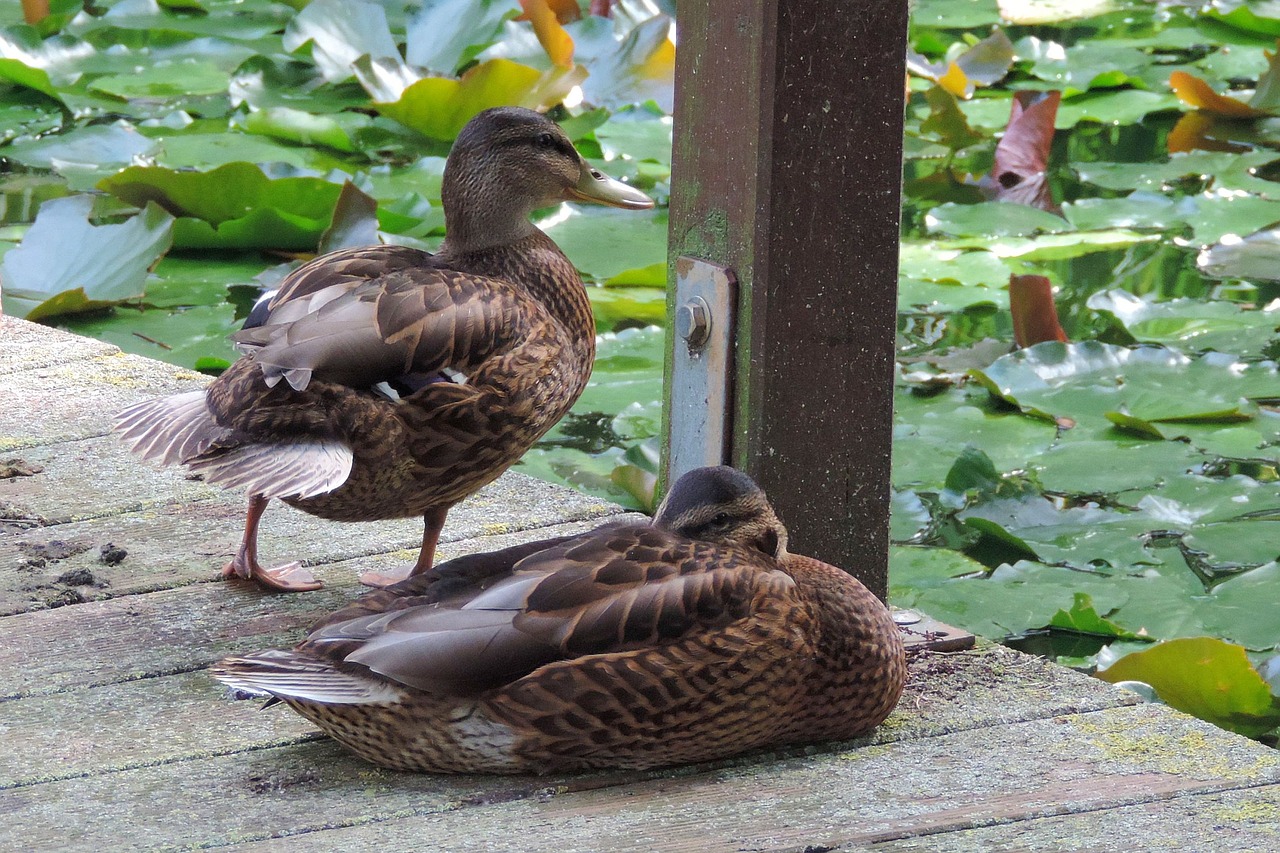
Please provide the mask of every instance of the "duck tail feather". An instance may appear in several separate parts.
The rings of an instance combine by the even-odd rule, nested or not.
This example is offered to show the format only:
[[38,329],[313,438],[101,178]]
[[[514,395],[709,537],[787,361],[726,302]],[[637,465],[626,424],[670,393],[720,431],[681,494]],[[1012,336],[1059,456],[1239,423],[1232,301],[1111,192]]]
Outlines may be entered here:
[[280,699],[294,699],[327,704],[385,704],[397,702],[404,698],[404,690],[372,676],[340,671],[330,662],[286,650],[272,650],[249,655],[226,658],[213,666],[209,673],[217,680],[234,688],[257,694],[267,695]]
[[204,390],[199,390],[137,403],[121,411],[114,419],[113,428],[132,451],[147,460],[165,465],[184,463],[232,436],[232,431],[217,424],[207,406]]
[[310,498],[333,491],[347,480],[353,464],[353,456],[350,446],[336,439],[301,438],[283,442],[259,442],[222,447],[213,447],[186,462],[190,469],[203,475],[206,482],[228,488],[242,488],[267,498]]

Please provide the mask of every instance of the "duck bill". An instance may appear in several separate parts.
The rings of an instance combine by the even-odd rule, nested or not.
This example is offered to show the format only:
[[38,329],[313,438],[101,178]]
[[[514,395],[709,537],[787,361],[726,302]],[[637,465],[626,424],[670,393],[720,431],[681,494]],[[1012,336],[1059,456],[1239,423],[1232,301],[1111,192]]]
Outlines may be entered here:
[[602,204],[627,209],[646,209],[654,207],[655,203],[650,197],[629,185],[605,175],[584,162],[581,168],[581,177],[577,184],[566,191],[569,200]]

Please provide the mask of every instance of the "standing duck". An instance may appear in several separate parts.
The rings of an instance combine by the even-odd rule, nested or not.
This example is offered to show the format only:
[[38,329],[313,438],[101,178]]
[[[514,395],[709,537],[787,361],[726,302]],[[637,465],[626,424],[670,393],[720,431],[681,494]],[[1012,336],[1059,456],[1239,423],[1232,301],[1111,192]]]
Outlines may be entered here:
[[528,221],[532,211],[572,199],[640,210],[654,205],[646,195],[589,167],[556,123],[529,109],[497,108],[480,113],[462,130],[449,155],[441,188],[447,236],[436,255],[397,245],[340,250],[311,260],[286,278],[278,291],[233,338],[245,354],[204,390],[139,403],[118,414],[115,427],[134,452],[149,460],[183,464],[212,484],[249,490],[244,539],[223,575],[248,578],[287,592],[322,586],[299,562],[264,569],[257,558],[257,526],[273,497],[326,520],[361,521],[423,516],[423,543],[416,564],[397,573],[361,577],[369,585],[384,586],[430,568],[448,509],[498,477],[562,417],[582,393],[591,372],[596,337],[589,300],[577,271],[552,240]]
[[612,523],[592,532],[464,557],[367,596],[317,623],[298,647],[224,659],[211,670],[230,686],[279,698],[363,758],[381,766],[415,771],[521,773],[612,767],[637,769],[716,759],[765,746],[852,738],[877,726],[893,710],[906,680],[905,655],[897,629],[885,606],[853,577],[830,565],[786,552],[787,533],[758,486],[742,472],[719,466],[689,472],[677,482],[650,524]]

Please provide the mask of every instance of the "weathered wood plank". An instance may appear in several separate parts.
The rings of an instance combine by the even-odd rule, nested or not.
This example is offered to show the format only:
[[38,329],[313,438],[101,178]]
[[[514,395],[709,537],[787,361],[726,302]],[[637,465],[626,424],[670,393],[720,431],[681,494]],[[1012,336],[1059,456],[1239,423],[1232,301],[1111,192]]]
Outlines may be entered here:
[[44,781],[99,774],[197,757],[237,752],[311,738],[315,727],[294,714],[258,713],[261,701],[222,702],[225,690],[202,670],[97,687],[82,691],[18,699],[0,703],[0,731],[4,732],[6,748],[0,751],[0,789],[25,786]]
[[[200,671],[179,671],[175,674],[129,680],[131,669],[160,668],[149,662],[166,657],[141,647],[125,653],[125,663],[114,671],[121,681],[45,695],[31,695],[0,702],[0,729],[12,744],[0,757],[0,788],[28,785],[39,781],[114,772],[122,769],[224,753],[239,752],[296,740],[314,728],[283,707],[258,715],[256,701],[228,702],[224,690]],[[1046,669],[1046,690],[1055,684],[1058,695],[1054,702],[1011,708],[1009,692],[990,688],[994,675],[1022,656],[996,646],[975,653],[948,656],[944,669],[936,667],[937,654],[914,658],[912,684],[899,712],[863,742],[880,744],[922,739],[999,724],[1009,720],[1112,707],[1128,700],[1125,693],[1102,683],[1070,676],[1066,671]],[[237,626],[233,618],[246,611],[239,608],[206,614],[191,612],[177,616],[175,650],[168,664],[186,662],[191,670],[213,660],[213,654],[181,639],[181,619],[191,620],[193,634],[206,630],[212,637],[211,646],[260,648],[273,643],[308,616],[299,611],[251,616]],[[90,651],[90,659],[104,660],[111,651]],[[147,639],[145,632],[138,632],[139,643]],[[250,605],[246,615],[261,612]],[[74,608],[63,609],[71,620]],[[195,627],[207,619],[208,627]]]
[[1270,785],[1218,793],[1177,796],[1155,802],[1055,816],[949,833],[935,833],[916,838],[899,838],[870,845],[867,849],[897,853],[928,851],[935,853],[972,853],[976,851],[1021,851],[1025,853],[1058,853],[1062,851],[1141,850],[1147,853],[1180,853],[1191,850],[1201,853],[1236,853],[1280,850],[1280,786]]
[[115,414],[131,403],[201,387],[210,380],[205,376],[116,351],[8,374],[0,385],[0,451],[8,453],[32,447],[106,435]]
[[0,315],[0,374],[7,374],[106,354],[119,353],[119,349],[113,345],[76,335],[9,316]]
[[1280,781],[1280,758],[1261,746],[1146,704],[1060,718],[1050,725],[1035,721],[816,755],[733,763],[718,769],[535,779],[419,776],[381,772],[339,754],[331,743],[309,742],[94,775],[0,791],[0,806],[10,819],[0,823],[0,843],[41,849],[88,842],[107,845],[134,838],[133,828],[145,824],[147,846],[223,845],[271,838],[266,844],[245,843],[241,849],[366,850],[394,849],[515,851],[684,850],[695,851],[787,849],[862,845],[921,834],[936,834],[1145,803],[1161,809],[1174,798]]
[[200,480],[188,478],[183,469],[161,469],[133,457],[113,436],[98,436],[24,448],[15,454],[29,465],[43,469],[32,475],[0,479],[0,498],[17,517],[41,519],[45,524],[60,524],[144,510],[167,504],[181,504],[214,499],[228,505],[241,506],[244,500],[243,495],[207,485]]
[[[60,692],[194,670],[203,667],[227,655],[296,643],[305,627],[320,616],[345,605],[366,589],[354,581],[359,570],[388,568],[398,561],[396,553],[358,559],[357,565],[334,564],[332,574],[338,577],[328,589],[293,596],[271,593],[250,584],[211,582],[11,616],[1,621],[6,641],[0,645],[0,700]],[[446,559],[478,551],[499,549],[530,538],[530,531],[519,534],[473,538],[442,544],[439,558]],[[591,530],[600,522],[592,520],[538,528],[536,536],[543,538]]]
[[[21,612],[54,605],[164,589],[216,578],[238,546],[245,508],[237,497],[220,493],[203,500],[171,504],[85,521],[32,527],[0,537],[0,614]],[[401,550],[403,560],[411,563],[421,542],[421,521],[410,519],[351,524],[328,522],[282,505],[269,508],[260,533],[261,559],[270,563],[299,558],[309,565],[322,565]],[[619,507],[511,471],[451,511],[442,536],[444,542],[539,528],[555,523],[602,518],[622,512]],[[128,556],[112,566],[100,562],[101,548],[108,543],[123,548]],[[52,503],[27,503],[29,510],[56,513],[57,485],[45,491]],[[90,585],[58,582],[72,571],[92,574]],[[170,472],[162,475],[181,482],[181,474]],[[322,572],[322,580],[340,577]]]
[[[379,850],[407,838],[424,849],[507,851],[663,850],[696,853],[751,850],[860,848],[870,843],[1143,803],[1162,810],[1172,798],[1280,781],[1280,755],[1203,723],[1185,721],[1158,707],[1138,706],[1062,718],[1053,725],[1025,723],[825,755],[563,794],[318,832],[271,842],[270,849]],[[268,845],[250,844],[248,850],[267,849]]]

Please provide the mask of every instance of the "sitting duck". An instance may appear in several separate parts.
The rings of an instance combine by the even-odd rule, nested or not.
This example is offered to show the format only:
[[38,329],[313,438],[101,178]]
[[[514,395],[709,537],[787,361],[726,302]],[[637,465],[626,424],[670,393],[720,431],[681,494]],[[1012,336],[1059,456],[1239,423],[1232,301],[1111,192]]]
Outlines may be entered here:
[[640,210],[654,205],[646,195],[589,167],[554,121],[526,108],[496,108],[479,113],[459,134],[447,161],[441,190],[447,236],[436,254],[390,244],[325,253],[297,269],[233,338],[245,354],[206,389],[138,403],[117,415],[116,429],[137,455],[165,464],[180,463],[215,485],[244,488],[250,493],[243,540],[223,573],[287,591],[316,589],[323,585],[298,562],[265,569],[257,560],[257,530],[261,516],[273,497],[326,520],[363,521],[422,516],[425,530],[415,565],[361,580],[383,587],[430,568],[448,509],[498,477],[559,420],[580,396],[591,373],[596,336],[590,304],[578,273],[556,244],[528,220],[532,211],[572,199]]
[[787,532],[754,480],[730,467],[693,470],[678,480],[650,523],[612,522],[589,532],[456,559],[365,597],[319,621],[296,648],[227,658],[212,668],[212,676],[235,688],[281,700],[364,759],[387,768],[431,772],[541,773],[599,768],[645,768],[718,759],[766,746],[849,739],[868,732],[891,713],[907,678],[903,644],[887,608],[855,578],[831,565],[787,552]]

